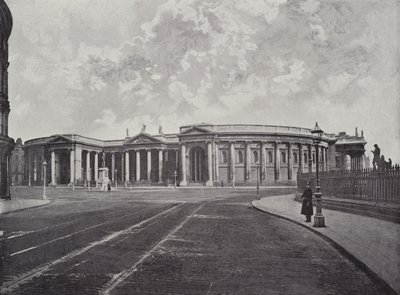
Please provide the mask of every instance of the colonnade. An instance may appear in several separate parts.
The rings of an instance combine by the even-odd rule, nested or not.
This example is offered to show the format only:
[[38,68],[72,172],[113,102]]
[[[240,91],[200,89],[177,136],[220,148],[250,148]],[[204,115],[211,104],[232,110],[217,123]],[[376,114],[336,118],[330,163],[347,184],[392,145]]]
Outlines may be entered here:
[[[282,171],[281,152],[286,151],[285,168],[287,167],[287,180],[294,180],[296,176],[293,169],[295,164],[298,172],[313,172],[316,168],[315,158],[316,146],[312,144],[285,142],[276,141],[272,143],[274,151],[274,159],[273,163],[274,171],[274,181],[282,180],[281,169]],[[236,155],[237,145],[242,146],[243,142],[235,141],[230,141],[222,143],[212,141],[206,143],[207,146],[206,151],[208,178],[206,184],[208,186],[212,186],[214,182],[219,182],[219,168],[220,164],[219,151],[222,147],[228,145],[229,156],[228,165],[229,175],[228,179],[231,184],[237,182],[236,175],[236,166],[237,162]],[[244,165],[245,169],[244,182],[250,182],[255,180],[250,178],[252,161],[251,160],[251,146],[257,145],[257,150],[260,150],[260,159],[256,162],[259,169],[259,181],[266,180],[267,158],[267,145],[271,145],[271,142],[259,142],[245,141],[245,146],[244,150],[246,155]],[[186,186],[188,182],[187,159],[187,144],[181,142],[180,149],[180,181],[180,186]],[[319,152],[319,167],[320,171],[326,171],[328,168],[327,146],[318,146]],[[296,162],[294,159],[294,153],[296,153]],[[306,162],[303,155],[306,154]]]
[[[98,174],[99,168],[106,164],[106,158],[111,154],[111,165],[109,174],[110,180],[114,182],[117,178],[118,170],[120,176],[120,180],[128,184],[131,180],[153,182],[152,176],[153,174],[152,167],[152,151],[158,150],[158,183],[163,182],[164,156],[164,149],[146,149],[128,150],[117,152],[103,152],[99,150],[94,150],[83,149],[79,147],[69,148],[69,183],[74,183],[79,180],[88,181],[97,181],[99,176]],[[66,153],[66,149],[57,150],[57,148],[50,151],[50,162],[51,184],[57,186],[57,158],[60,153]],[[146,156],[145,162],[146,166],[145,178],[142,177],[141,160],[141,153],[144,152]],[[35,161],[32,164],[28,162],[28,167],[32,166],[35,172],[38,165],[36,159],[36,155],[34,154]],[[82,156],[86,152],[85,164],[83,164]],[[131,171],[132,162],[134,162],[135,170]],[[136,156],[129,157],[132,152]],[[119,164],[117,166],[117,158],[119,158]],[[36,171],[34,177],[36,182]],[[85,171],[83,176],[83,171]]]

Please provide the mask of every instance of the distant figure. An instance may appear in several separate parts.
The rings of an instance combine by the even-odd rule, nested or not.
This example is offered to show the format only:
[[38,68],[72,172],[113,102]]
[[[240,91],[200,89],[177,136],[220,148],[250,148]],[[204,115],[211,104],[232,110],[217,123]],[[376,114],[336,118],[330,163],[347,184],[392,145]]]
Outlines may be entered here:
[[379,168],[380,160],[380,149],[377,144],[374,144],[374,149],[375,150],[371,151],[374,155],[372,164],[373,166],[373,170],[377,170]]
[[126,137],[129,137],[129,130],[130,129],[126,128]]
[[310,182],[308,182],[304,191],[301,198],[302,198],[302,203],[301,214],[306,216],[306,221],[304,222],[311,222],[311,217],[313,214],[312,194],[312,191],[310,187]]
[[141,132],[145,132],[146,130],[146,126],[144,123],[142,126]]
[[162,127],[160,124],[158,131],[159,134],[163,134]]

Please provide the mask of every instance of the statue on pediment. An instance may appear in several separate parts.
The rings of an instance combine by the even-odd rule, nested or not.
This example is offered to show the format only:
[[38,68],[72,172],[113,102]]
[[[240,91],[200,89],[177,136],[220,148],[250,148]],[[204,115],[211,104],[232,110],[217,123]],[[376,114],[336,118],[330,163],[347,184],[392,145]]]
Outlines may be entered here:
[[141,132],[143,132],[143,134],[146,130],[146,126],[144,123],[142,126]]
[[126,137],[129,137],[129,130],[130,129],[126,128]]
[[158,131],[159,134],[163,134],[162,127],[160,124]]

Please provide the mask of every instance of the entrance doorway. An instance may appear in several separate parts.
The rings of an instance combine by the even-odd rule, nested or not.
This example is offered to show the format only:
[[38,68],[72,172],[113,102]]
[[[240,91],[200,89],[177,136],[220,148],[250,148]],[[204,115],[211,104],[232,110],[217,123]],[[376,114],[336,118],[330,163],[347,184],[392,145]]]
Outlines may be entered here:
[[207,178],[206,169],[205,152],[202,148],[198,147],[196,147],[190,150],[190,171],[191,173],[190,178],[191,182],[199,183],[203,183],[206,182]]

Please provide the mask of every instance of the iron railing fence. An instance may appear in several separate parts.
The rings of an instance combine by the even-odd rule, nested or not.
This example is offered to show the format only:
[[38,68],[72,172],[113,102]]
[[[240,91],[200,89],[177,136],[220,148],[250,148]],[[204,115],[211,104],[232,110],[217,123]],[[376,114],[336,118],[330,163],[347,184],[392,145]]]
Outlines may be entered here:
[[[319,173],[321,191],[323,195],[328,196],[350,199],[371,201],[395,203],[400,203],[400,170],[398,166],[389,169],[380,171],[370,169],[339,171],[328,171]],[[299,192],[303,191],[307,182],[311,180],[311,188],[315,191],[316,179],[316,173],[298,173],[297,178],[297,187]]]

